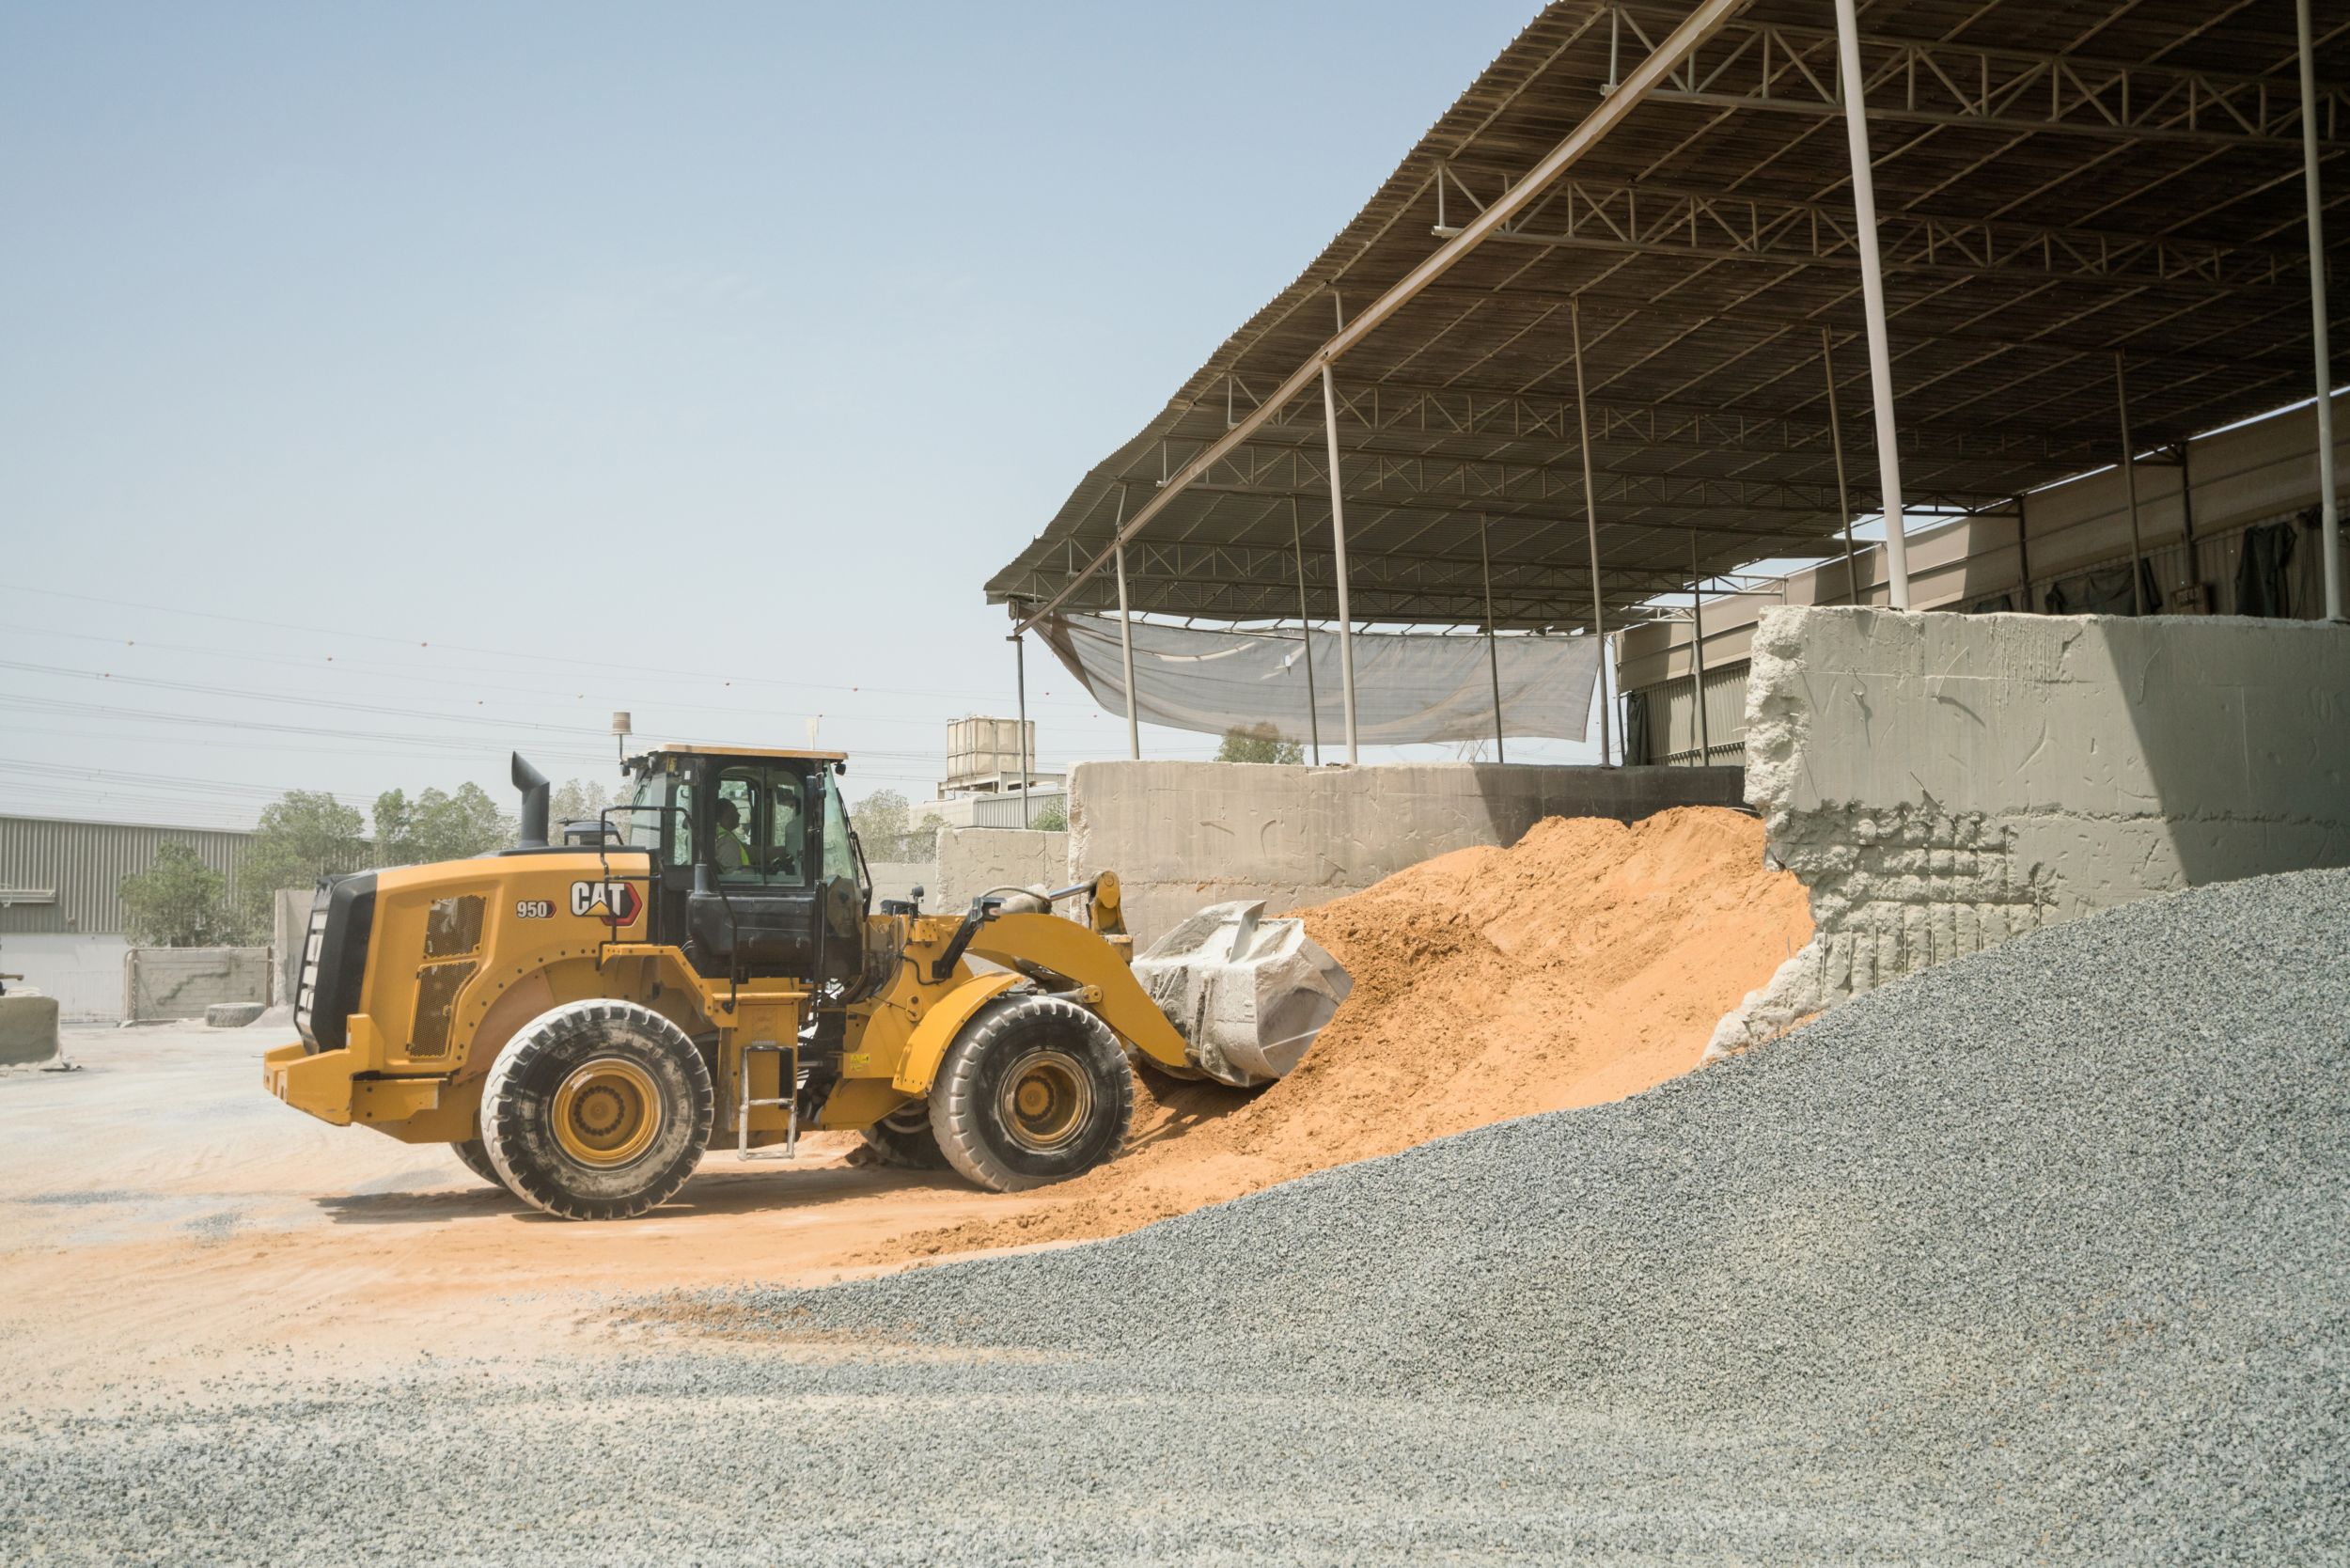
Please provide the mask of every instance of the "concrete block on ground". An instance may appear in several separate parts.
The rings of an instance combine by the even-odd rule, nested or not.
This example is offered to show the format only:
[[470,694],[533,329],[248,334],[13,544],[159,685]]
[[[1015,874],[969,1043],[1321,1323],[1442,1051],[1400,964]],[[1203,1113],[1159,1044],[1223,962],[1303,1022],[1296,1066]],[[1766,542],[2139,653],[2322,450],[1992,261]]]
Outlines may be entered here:
[[1744,778],[1739,768],[1615,768],[1455,763],[1383,765],[1345,768],[1145,760],[1078,763],[1071,775],[1070,882],[1109,869],[1122,879],[1127,924],[1145,946],[1208,904],[1263,899],[1270,916],[1357,891],[1406,867],[1462,847],[1513,844],[1534,823],[1551,816],[1599,816],[1633,823],[1676,806],[1742,806]]
[[258,1020],[266,1010],[266,1004],[259,1002],[212,1003],[205,1009],[204,1019],[208,1027],[222,1028],[237,1028],[248,1026]]
[[24,992],[12,992],[0,996],[0,1066],[47,1062],[58,1056],[60,1008],[56,998]]
[[125,1022],[203,1018],[209,1006],[226,1001],[267,1004],[270,996],[272,950],[267,948],[132,948],[123,957]]
[[2179,888],[2273,872],[2350,865],[2350,628],[2308,621],[2197,617],[2132,618],[1924,614],[1837,607],[1768,609],[1757,624],[1748,685],[1747,798],[1765,817],[1772,853],[1807,885],[1820,942],[1875,959],[1845,964],[1801,954],[1716,1032],[1717,1049],[1735,1048],[1855,993],[2040,927]]

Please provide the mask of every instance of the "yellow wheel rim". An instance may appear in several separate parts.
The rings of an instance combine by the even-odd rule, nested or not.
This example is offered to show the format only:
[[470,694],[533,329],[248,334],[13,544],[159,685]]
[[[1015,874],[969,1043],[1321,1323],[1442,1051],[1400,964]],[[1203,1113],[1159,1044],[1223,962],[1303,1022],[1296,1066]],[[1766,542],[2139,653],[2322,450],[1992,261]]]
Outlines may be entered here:
[[553,1126],[557,1144],[567,1156],[588,1167],[608,1168],[623,1165],[642,1154],[658,1134],[662,1121],[660,1098],[650,1074],[637,1063],[620,1058],[603,1058],[579,1067],[557,1088],[553,1104]]
[[1073,1140],[1087,1123],[1094,1096],[1090,1078],[1073,1058],[1058,1051],[1038,1051],[1019,1059],[1006,1074],[999,1096],[1000,1120],[1009,1134],[1026,1149],[1039,1153],[1053,1151]]

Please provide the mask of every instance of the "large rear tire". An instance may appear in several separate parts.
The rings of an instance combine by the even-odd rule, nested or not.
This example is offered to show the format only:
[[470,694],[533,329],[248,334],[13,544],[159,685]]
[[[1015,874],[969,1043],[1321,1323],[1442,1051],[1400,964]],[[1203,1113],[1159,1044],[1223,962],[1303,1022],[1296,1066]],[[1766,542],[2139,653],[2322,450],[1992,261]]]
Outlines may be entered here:
[[910,1170],[936,1170],[946,1168],[948,1163],[931,1126],[926,1103],[916,1100],[860,1133],[876,1165]]
[[484,1086],[480,1116],[483,1145],[504,1184],[520,1198],[549,1214],[571,1219],[634,1218],[672,1198],[690,1177],[707,1147],[714,1116],[714,1094],[706,1064],[689,1038],[673,1021],[637,1004],[599,999],[564,1004],[543,1014],[511,1039],[495,1057]]
[[1113,1157],[1122,1146],[1134,1114],[1134,1078],[1117,1037],[1102,1020],[1081,1006],[1061,998],[1031,996],[1005,997],[983,1008],[964,1027],[943,1059],[930,1100],[931,1127],[946,1161],[969,1181],[999,1193],[1026,1190],[1077,1176]]

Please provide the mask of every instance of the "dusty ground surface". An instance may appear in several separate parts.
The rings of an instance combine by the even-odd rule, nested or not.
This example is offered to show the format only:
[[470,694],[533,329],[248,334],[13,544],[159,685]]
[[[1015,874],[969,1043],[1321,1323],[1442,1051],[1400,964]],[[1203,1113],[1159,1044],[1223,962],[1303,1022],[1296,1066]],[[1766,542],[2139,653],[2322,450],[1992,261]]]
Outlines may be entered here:
[[[544,1218],[475,1179],[445,1150],[313,1122],[262,1090],[259,1056],[290,1033],[268,1022],[233,1032],[194,1025],[68,1030],[77,1074],[0,1074],[0,1366],[24,1401],[74,1408],[102,1385],[126,1389],[412,1367],[421,1355],[524,1358],[605,1343],[612,1300],[679,1287],[815,1284],[956,1255],[1115,1233],[1292,1178],[1502,1119],[1616,1099],[1692,1067],[1716,1018],[1809,935],[1803,902],[1791,877],[1762,871],[1761,824],[1731,812],[1679,810],[1633,827],[1590,821],[1544,823],[1514,850],[1471,850],[1431,862],[1310,915],[1311,929],[1355,974],[1356,992],[1297,1074],[1260,1095],[1162,1080],[1144,1097],[1127,1154],[1089,1179],[1018,1198],[979,1193],[954,1179],[851,1165],[854,1134],[808,1138],[797,1162],[744,1164],[715,1152],[675,1204],[626,1225],[571,1225]],[[399,1334],[352,1329],[391,1320]]]
[[[644,1220],[603,1227],[550,1221],[478,1181],[439,1146],[409,1146],[361,1129],[334,1129],[278,1105],[260,1086],[260,1055],[287,1035],[265,1025],[234,1031],[169,1024],[131,1029],[68,1027],[65,1050],[82,1072],[0,1074],[0,1365],[23,1397],[73,1403],[96,1384],[131,1376],[175,1387],[256,1364],[296,1372],[408,1361],[434,1347],[489,1356],[567,1345],[612,1295],[681,1283],[771,1279],[819,1283],[841,1276],[851,1254],[1008,1202],[952,1181],[846,1165],[853,1134],[807,1140],[796,1164],[746,1164],[713,1154],[679,1201]],[[352,1325],[389,1314],[403,1326],[399,1336],[354,1336]]]

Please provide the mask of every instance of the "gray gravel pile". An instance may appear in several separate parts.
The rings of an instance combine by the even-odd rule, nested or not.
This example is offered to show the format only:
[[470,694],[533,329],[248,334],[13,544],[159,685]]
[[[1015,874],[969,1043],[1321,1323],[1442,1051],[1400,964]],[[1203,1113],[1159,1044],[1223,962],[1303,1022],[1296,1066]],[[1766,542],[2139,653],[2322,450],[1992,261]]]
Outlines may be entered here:
[[1522,1120],[1307,1179],[1110,1242],[806,1293],[748,1291],[697,1308],[736,1338],[518,1381],[446,1377],[126,1422],[0,1427],[0,1535],[68,1558],[340,1561],[373,1549],[412,1561],[1355,1561],[1370,1560],[2314,1562],[2350,1558],[2350,873],[2325,871],[2206,889],[2047,931],[1859,999],[1788,1039],[1613,1106]]

